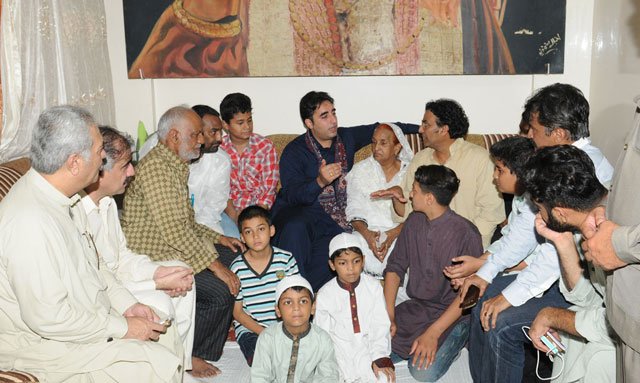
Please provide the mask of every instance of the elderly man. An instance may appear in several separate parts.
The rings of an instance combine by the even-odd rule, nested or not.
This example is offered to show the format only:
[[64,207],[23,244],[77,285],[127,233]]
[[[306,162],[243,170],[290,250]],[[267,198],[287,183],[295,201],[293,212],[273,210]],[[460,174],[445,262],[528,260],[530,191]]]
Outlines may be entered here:
[[377,197],[393,197],[395,221],[404,221],[412,211],[410,204],[406,204],[413,184],[415,171],[422,165],[434,164],[447,166],[457,174],[460,180],[460,188],[450,204],[452,210],[474,223],[482,235],[483,245],[486,249],[497,225],[505,220],[504,203],[493,183],[493,164],[487,150],[464,140],[464,136],[468,133],[469,121],[463,109],[456,101],[444,99],[427,102],[419,132],[421,133],[425,149],[416,154],[410,164],[400,185],[372,194]]
[[164,113],[160,119],[158,126],[159,143],[137,165],[135,178],[127,189],[125,196],[125,209],[122,218],[122,226],[130,247],[133,251],[145,254],[157,261],[182,260],[195,271],[196,295],[196,312],[192,375],[198,377],[218,375],[219,370],[205,361],[215,361],[220,358],[232,317],[232,308],[239,286],[239,280],[227,267],[235,256],[229,249],[240,250],[244,247],[237,239],[226,237],[195,221],[195,217],[187,187],[189,172],[189,162],[200,157],[200,148],[203,141],[203,121],[197,114],[187,107],[177,106]]
[[98,255],[77,193],[96,180],[104,155],[101,136],[91,115],[82,109],[70,106],[61,106],[48,109],[42,113],[33,132],[31,147],[32,169],[17,182],[0,204],[0,301],[0,368],[19,368],[33,373],[42,381],[85,382],[89,381],[116,382],[128,381],[133,377],[141,381],[181,381],[182,353],[178,342],[176,352],[154,341],[167,329],[164,325],[155,323],[160,319],[150,308],[139,303],[117,280]]
[[[222,142],[222,123],[219,112],[207,105],[195,105],[191,109],[203,119],[203,137],[204,141],[201,147],[201,156],[190,163],[188,187],[197,222],[225,235],[236,238],[241,237],[235,221],[229,216],[234,214],[233,203],[229,201],[230,189],[231,158],[224,150],[219,150]],[[157,145],[158,141],[157,133],[153,133],[139,151],[139,160],[143,158],[147,153]]]
[[103,145],[106,155],[106,162],[97,182],[86,187],[82,201],[96,246],[106,265],[138,300],[157,309],[163,318],[173,318],[182,342],[185,353],[184,370],[191,370],[191,353],[193,345],[193,321],[195,306],[195,294],[192,289],[193,279],[193,270],[180,261],[171,261],[160,263],[151,261],[146,255],[137,254],[129,250],[119,221],[116,203],[113,196],[124,193],[125,188],[134,174],[132,159],[132,140],[113,128],[102,126],[99,129],[103,139]]

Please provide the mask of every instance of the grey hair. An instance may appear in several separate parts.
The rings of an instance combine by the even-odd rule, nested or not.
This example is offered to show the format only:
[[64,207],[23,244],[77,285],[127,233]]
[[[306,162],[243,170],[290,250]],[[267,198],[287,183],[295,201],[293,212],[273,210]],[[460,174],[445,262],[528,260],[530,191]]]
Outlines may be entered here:
[[130,135],[108,126],[99,126],[99,131],[102,136],[104,149],[106,154],[105,163],[103,166],[103,170],[108,171],[112,170],[114,164],[127,154],[133,152],[134,148],[134,142]]
[[157,133],[159,140],[165,141],[167,135],[171,128],[179,122],[189,114],[194,113],[188,106],[184,105],[180,105],[171,108],[164,113],[159,120],[158,125]]
[[89,160],[91,148],[93,144],[89,127],[96,125],[94,118],[89,112],[82,108],[70,105],[62,105],[48,108],[40,115],[32,133],[31,154],[32,167],[37,171],[44,174],[52,174],[61,168],[71,155],[79,153],[85,160]]

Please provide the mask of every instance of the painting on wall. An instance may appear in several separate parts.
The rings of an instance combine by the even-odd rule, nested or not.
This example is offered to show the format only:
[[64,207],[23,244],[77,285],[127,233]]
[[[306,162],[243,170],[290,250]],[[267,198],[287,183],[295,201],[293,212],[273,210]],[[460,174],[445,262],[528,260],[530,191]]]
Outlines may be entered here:
[[471,74],[510,74],[563,73],[566,0],[123,0],[128,72],[131,79],[147,78],[308,76]]

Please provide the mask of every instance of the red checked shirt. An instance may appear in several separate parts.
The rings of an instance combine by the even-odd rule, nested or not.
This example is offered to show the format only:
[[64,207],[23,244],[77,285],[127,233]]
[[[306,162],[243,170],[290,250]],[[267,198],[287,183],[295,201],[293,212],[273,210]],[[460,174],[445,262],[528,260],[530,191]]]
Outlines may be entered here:
[[279,176],[279,170],[276,151],[272,141],[257,134],[252,134],[246,147],[240,155],[233,145],[228,135],[223,137],[221,148],[228,153],[231,160],[230,189],[230,196],[236,210],[240,211],[246,207],[255,204],[264,205],[270,208],[274,203]]

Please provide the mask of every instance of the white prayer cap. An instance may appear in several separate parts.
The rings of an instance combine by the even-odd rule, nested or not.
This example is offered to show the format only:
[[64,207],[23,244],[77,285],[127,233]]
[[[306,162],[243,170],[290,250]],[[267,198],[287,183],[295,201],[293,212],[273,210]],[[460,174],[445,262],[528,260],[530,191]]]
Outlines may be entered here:
[[275,298],[275,303],[277,307],[280,297],[283,292],[292,287],[296,287],[297,286],[306,288],[310,293],[313,298],[313,290],[310,284],[306,279],[299,275],[292,275],[284,278],[278,283],[276,287]]
[[329,245],[329,258],[336,251],[341,249],[345,249],[351,247],[356,247],[360,249],[366,248],[368,245],[364,242],[363,238],[354,234],[348,233],[345,232],[337,235],[332,239]]

